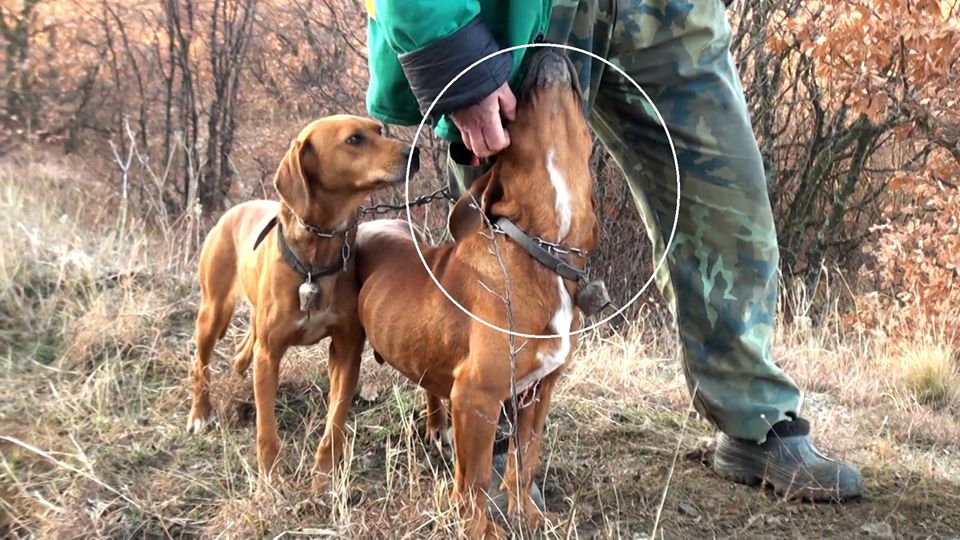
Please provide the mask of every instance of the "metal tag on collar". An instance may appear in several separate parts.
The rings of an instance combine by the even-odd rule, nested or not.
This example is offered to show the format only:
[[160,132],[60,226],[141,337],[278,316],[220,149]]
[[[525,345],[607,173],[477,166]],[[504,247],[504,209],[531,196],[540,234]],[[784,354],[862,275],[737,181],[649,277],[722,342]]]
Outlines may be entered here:
[[591,317],[595,315],[612,303],[604,282],[599,279],[584,283],[587,279],[583,278],[578,291],[575,296],[574,302],[586,316]]
[[300,307],[300,311],[308,312],[319,308],[321,297],[321,291],[319,286],[312,281],[312,277],[308,272],[307,280],[301,284],[298,290]]

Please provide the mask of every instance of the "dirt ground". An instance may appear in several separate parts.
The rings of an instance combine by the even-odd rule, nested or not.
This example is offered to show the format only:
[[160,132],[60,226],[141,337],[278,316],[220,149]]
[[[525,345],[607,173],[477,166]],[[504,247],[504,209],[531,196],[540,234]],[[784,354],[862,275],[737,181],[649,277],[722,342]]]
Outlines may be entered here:
[[[185,358],[158,359],[132,370],[132,378],[122,377],[121,366],[102,401],[92,394],[70,405],[87,411],[81,418],[66,417],[56,400],[58,382],[34,374],[14,388],[7,378],[5,394],[17,396],[4,404],[3,434],[50,451],[50,460],[9,440],[3,442],[4,529],[8,536],[66,537],[77,536],[132,537],[256,536],[303,535],[310,537],[407,538],[456,536],[456,523],[448,499],[452,481],[449,457],[425,446],[418,434],[419,391],[389,370],[366,361],[364,387],[355,401],[350,469],[329,493],[315,494],[309,489],[309,466],[322,430],[324,377],[321,364],[302,351],[286,367],[277,407],[283,442],[281,480],[270,490],[256,484],[252,393],[249,380],[241,381],[227,370],[225,358],[215,379],[219,427],[191,438],[182,429],[189,402]],[[582,538],[645,538],[654,530],[662,538],[734,537],[805,538],[956,538],[960,532],[960,482],[944,472],[956,471],[958,446],[917,430],[908,441],[897,441],[899,428],[882,409],[843,410],[840,404],[828,408],[839,429],[849,422],[876,429],[879,437],[840,439],[835,431],[823,445],[832,454],[864,464],[866,498],[840,505],[782,501],[769,490],[736,485],[713,476],[709,466],[712,457],[711,430],[691,412],[685,419],[684,390],[666,358],[653,363],[668,391],[633,402],[603,391],[587,398],[576,391],[595,383],[581,377],[562,387],[549,426],[542,478],[548,509],[556,515],[547,537]],[[83,394],[83,385],[98,384],[92,373],[75,393]],[[577,361],[587,362],[583,348]]]

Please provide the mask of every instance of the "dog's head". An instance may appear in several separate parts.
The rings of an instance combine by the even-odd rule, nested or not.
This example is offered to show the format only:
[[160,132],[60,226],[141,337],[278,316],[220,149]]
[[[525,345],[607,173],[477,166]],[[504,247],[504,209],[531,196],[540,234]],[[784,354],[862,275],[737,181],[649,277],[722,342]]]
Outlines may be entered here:
[[[552,48],[538,49],[529,64],[519,92],[516,120],[508,126],[511,145],[499,154],[493,168],[470,187],[470,194],[460,199],[450,215],[450,229],[454,237],[460,240],[480,226],[480,216],[471,205],[478,200],[481,211],[489,217],[503,216],[545,234],[555,241],[564,241],[569,233],[573,242],[590,248],[596,240],[596,227],[592,200],[593,182],[589,167],[592,141],[582,110],[582,92],[579,86],[575,67],[566,54]],[[583,217],[581,231],[564,230],[563,214]]]
[[275,179],[275,186],[283,202],[303,219],[309,220],[318,207],[328,203],[335,204],[339,213],[353,213],[364,197],[372,191],[404,181],[411,150],[413,154],[411,173],[419,169],[419,152],[400,141],[384,137],[380,123],[370,119],[346,115],[336,115],[317,120],[306,126],[292,142],[279,167]]

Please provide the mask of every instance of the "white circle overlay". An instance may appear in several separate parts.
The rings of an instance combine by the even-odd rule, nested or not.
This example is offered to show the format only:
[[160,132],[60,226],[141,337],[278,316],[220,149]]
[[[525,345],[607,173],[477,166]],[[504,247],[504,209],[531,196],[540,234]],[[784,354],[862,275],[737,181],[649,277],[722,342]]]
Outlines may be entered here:
[[673,224],[665,250],[657,262],[651,275],[636,294],[624,305],[610,315],[595,323],[575,331],[562,334],[529,334],[518,332],[495,325],[476,315],[460,303],[444,288],[430,268],[416,239],[417,235],[413,224],[410,207],[410,183],[413,155],[412,151],[408,160],[404,190],[407,222],[416,252],[429,277],[446,298],[468,316],[490,328],[508,335],[531,339],[544,339],[565,338],[587,332],[604,324],[621,314],[637,300],[653,282],[657,273],[666,261],[667,255],[674,239],[678,222],[680,205],[680,178],[678,160],[673,140],[659,110],[648,95],[638,83],[612,62],[593,53],[570,45],[547,43],[535,43],[509,47],[488,55],[472,63],[446,84],[425,112],[410,146],[415,147],[421,135],[422,131],[436,104],[455,82],[474,67],[495,56],[521,49],[548,47],[575,51],[589,56],[604,63],[629,81],[643,96],[653,109],[666,135],[673,159],[676,178],[677,199]]

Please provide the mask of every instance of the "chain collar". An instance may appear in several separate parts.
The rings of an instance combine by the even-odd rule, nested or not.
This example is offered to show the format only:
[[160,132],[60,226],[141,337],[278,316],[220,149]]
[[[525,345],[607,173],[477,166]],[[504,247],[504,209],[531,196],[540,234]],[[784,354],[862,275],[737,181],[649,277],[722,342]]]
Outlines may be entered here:
[[[311,281],[318,277],[324,277],[340,271],[346,270],[349,260],[352,255],[352,248],[350,242],[350,234],[356,231],[359,223],[355,221],[351,227],[342,230],[332,229],[322,229],[306,222],[296,213],[291,211],[299,227],[313,235],[325,239],[333,239],[339,235],[343,235],[343,245],[341,251],[340,263],[331,265],[318,269],[309,268],[296,257],[287,243],[283,235],[282,227],[278,227],[278,241],[281,252],[288,265]],[[356,214],[358,218],[368,214],[377,215],[382,215],[392,211],[403,210],[409,207],[425,205],[437,200],[456,201],[456,197],[451,194],[448,188],[444,187],[426,195],[421,195],[408,204],[391,205],[387,204],[380,204],[370,207],[361,207]],[[261,231],[254,243],[255,250],[272,228],[279,224],[278,216],[274,216]]]
[[297,220],[301,227],[319,237],[326,239],[331,239],[341,234],[343,235],[343,244],[341,249],[339,262],[317,269],[307,266],[298,259],[286,241],[277,215],[269,220],[256,239],[253,247],[255,251],[269,233],[275,226],[278,230],[278,245],[285,261],[293,269],[311,281],[316,277],[325,277],[347,269],[348,263],[352,255],[352,247],[350,241],[351,232],[355,231],[357,227],[356,222],[352,226],[342,231],[325,231],[305,223],[297,216]]
[[330,239],[334,238],[338,235],[342,235],[346,238],[349,232],[357,227],[355,222],[353,226],[343,230],[331,229],[322,229],[303,221],[301,217],[291,210],[291,211],[301,229],[321,238]]
[[409,207],[420,206],[431,203],[436,200],[456,201],[458,199],[451,194],[448,188],[444,187],[426,195],[421,195],[413,200],[408,204],[399,204],[395,205],[385,204],[380,204],[370,207],[361,207],[358,213],[361,216],[370,214],[375,215],[382,215],[394,211],[403,210]]
[[330,276],[342,271],[346,271],[351,254],[351,247],[349,241],[349,229],[344,235],[344,241],[340,255],[340,260],[331,264],[317,268],[306,264],[299,259],[288,244],[285,238],[282,225],[277,223],[277,240],[279,249],[285,261],[292,268],[298,273],[305,277],[308,282],[313,282],[315,279]]
[[[566,247],[561,244],[548,241],[536,236],[528,235],[530,239],[537,243],[543,249],[552,254],[557,254],[562,255],[571,254],[582,258],[587,256],[586,251],[573,247]],[[500,226],[496,222],[493,226],[494,232],[501,234],[506,234]]]

